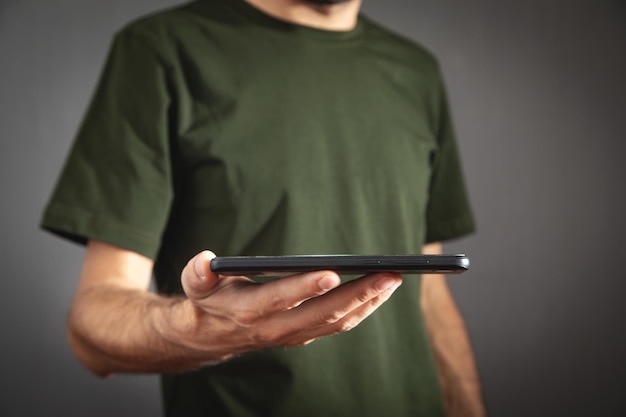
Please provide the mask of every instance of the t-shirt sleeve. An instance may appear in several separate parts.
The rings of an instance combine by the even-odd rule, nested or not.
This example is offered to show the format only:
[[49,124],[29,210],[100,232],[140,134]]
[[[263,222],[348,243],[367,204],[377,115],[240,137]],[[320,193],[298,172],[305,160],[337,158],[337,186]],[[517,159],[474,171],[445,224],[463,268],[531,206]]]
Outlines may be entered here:
[[167,72],[150,45],[130,33],[122,31],[114,39],[96,90],[52,195],[42,217],[41,228],[79,243],[84,243],[91,239],[98,240],[154,258],[158,252],[161,236],[166,224],[173,194],[168,127],[169,98],[166,79]]
[[467,192],[448,103],[447,96],[443,82],[439,76],[435,102],[436,112],[435,124],[437,132],[438,148],[432,160],[432,172],[429,197],[426,214],[427,228],[426,243],[443,241],[463,236],[474,232],[475,224]]

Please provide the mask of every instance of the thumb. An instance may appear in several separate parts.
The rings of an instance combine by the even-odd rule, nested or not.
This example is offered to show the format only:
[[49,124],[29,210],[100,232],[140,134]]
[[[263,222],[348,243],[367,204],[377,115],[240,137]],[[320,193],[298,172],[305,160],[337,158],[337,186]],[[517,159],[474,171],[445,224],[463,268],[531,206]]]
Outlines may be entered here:
[[188,298],[193,299],[201,299],[208,296],[219,280],[218,275],[212,272],[210,268],[210,262],[216,255],[210,251],[203,251],[192,258],[184,268],[181,274],[181,281],[183,289]]

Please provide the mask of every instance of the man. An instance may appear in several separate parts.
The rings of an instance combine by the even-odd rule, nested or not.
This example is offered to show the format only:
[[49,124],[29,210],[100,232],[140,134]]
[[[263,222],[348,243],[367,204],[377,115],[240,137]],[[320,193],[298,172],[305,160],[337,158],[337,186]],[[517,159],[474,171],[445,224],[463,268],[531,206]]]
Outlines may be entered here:
[[[449,415],[483,416],[478,379],[466,333],[443,276],[405,277],[386,272],[343,281],[332,270],[308,273],[260,284],[243,277],[216,276],[209,270],[210,248],[221,255],[348,253],[395,253],[440,252],[440,240],[458,237],[473,230],[439,70],[429,53],[358,15],[360,0],[201,0],[136,21],[116,35],[100,83],[42,223],[47,230],[89,245],[68,322],[69,343],[83,364],[101,377],[118,372],[161,372],[164,404],[167,416],[443,415],[445,406]],[[147,291],[154,272],[159,294]]]

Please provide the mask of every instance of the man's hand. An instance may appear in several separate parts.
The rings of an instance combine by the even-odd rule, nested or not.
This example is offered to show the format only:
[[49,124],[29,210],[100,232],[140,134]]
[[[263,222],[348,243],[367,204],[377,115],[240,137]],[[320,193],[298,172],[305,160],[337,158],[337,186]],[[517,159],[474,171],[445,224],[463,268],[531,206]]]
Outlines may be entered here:
[[186,315],[196,318],[181,334],[186,336],[185,341],[196,350],[206,352],[208,357],[225,359],[234,354],[271,347],[304,345],[318,338],[350,330],[356,326],[386,301],[401,283],[401,278],[398,274],[386,273],[371,274],[341,285],[339,276],[333,271],[318,271],[277,279],[264,284],[258,284],[245,277],[230,277],[214,274],[209,268],[210,260],[215,256],[210,252],[206,251],[191,259],[184,269],[181,278],[183,287],[188,298]]
[[181,281],[186,297],[168,297],[148,292],[153,261],[135,253],[93,240],[88,247],[81,277],[68,320],[68,335],[75,354],[93,372],[102,376],[117,372],[178,372],[225,360],[243,352],[273,347],[302,345],[318,338],[352,329],[384,303],[401,283],[401,276],[389,273],[372,274],[341,284],[337,274],[331,271],[321,271],[285,277],[263,284],[257,284],[245,277],[226,277],[212,273],[209,265],[213,254],[205,251],[192,258],[181,273]]

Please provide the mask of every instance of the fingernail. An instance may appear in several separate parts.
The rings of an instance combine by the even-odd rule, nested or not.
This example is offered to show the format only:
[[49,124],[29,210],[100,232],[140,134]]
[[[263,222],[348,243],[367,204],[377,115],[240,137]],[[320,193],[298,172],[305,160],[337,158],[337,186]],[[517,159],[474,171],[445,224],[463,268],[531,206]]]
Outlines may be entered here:
[[205,280],[206,278],[204,271],[203,264],[203,257],[202,255],[197,257],[194,263],[195,270],[198,276],[201,280]]
[[324,275],[318,282],[318,286],[324,291],[328,291],[334,288],[339,284],[338,279],[336,276],[332,275]]
[[385,279],[380,281],[376,284],[376,288],[379,292],[383,292],[388,290],[397,288],[401,283],[402,282],[395,279]]

